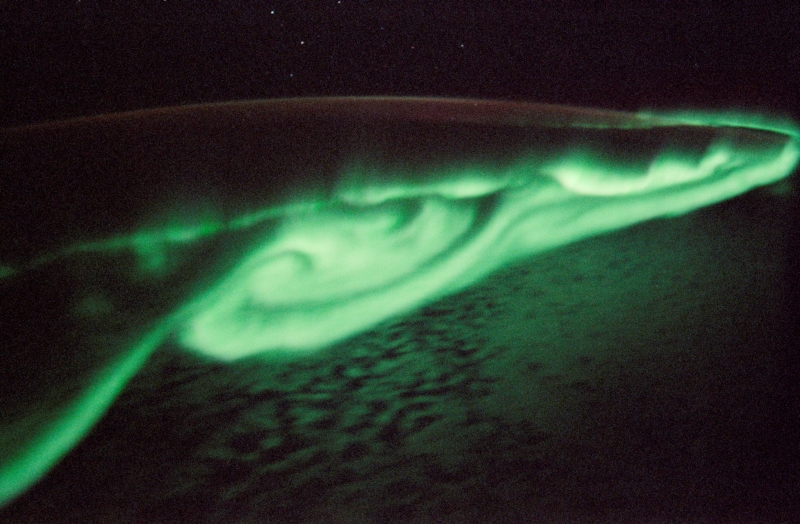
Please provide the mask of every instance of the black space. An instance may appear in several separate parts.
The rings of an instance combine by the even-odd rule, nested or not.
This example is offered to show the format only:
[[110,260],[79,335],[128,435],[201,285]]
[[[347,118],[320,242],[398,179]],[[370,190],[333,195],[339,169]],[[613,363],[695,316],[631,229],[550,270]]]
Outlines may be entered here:
[[75,0],[66,2],[8,2],[0,18],[2,79],[0,124],[10,125],[50,119],[161,106],[237,99],[321,95],[425,95],[515,99],[632,110],[647,108],[742,108],[797,115],[800,5],[789,0],[724,4],[713,2],[645,2],[625,0],[611,3],[588,1],[510,2],[501,3],[406,1],[331,1],[103,2]]

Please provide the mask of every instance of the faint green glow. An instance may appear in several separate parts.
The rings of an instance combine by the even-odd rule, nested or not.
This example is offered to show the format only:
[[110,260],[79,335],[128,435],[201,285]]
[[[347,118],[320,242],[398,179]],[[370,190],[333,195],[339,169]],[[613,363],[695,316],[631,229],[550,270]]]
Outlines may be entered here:
[[[276,235],[247,255],[220,283],[186,308],[187,319],[179,335],[183,344],[204,354],[226,361],[274,350],[311,350],[321,348],[465,287],[517,259],[585,238],[657,217],[678,215],[740,194],[752,188],[772,183],[792,173],[800,155],[796,132],[780,126],[757,127],[749,120],[746,127],[779,131],[792,137],[780,151],[738,146],[735,140],[723,137],[701,151],[664,151],[645,166],[612,162],[588,148],[568,151],[544,161],[532,154],[503,169],[486,166],[461,166],[412,177],[432,181],[428,184],[346,184],[332,201],[309,205],[285,216]],[[357,164],[341,179],[365,181],[394,179],[409,180],[410,176],[388,177]],[[737,125],[728,118],[690,120],[684,116],[661,119],[658,125]]]
[[17,272],[12,268],[11,267],[0,264],[0,278],[4,278],[4,277],[13,275],[13,274]]
[[79,398],[65,409],[46,430],[25,445],[24,451],[5,463],[0,464],[0,504],[12,499],[29,487],[50,469],[57,461],[80,441],[103,414],[133,375],[137,372],[167,334],[171,321],[164,321],[161,325],[149,333],[136,343],[131,345],[131,350],[123,355],[118,361],[101,372],[91,386],[82,392]]
[[694,111],[652,112],[642,111],[637,114],[645,121],[655,121],[659,127],[674,125],[705,126],[722,128],[726,127],[758,130],[778,133],[791,136],[796,140],[800,137],[800,130],[794,122],[783,118],[760,114],[730,111]]

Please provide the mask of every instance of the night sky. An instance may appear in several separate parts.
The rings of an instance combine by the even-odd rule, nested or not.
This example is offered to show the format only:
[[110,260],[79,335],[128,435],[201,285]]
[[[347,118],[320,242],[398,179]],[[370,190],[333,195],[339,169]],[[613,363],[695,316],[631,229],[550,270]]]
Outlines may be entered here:
[[791,0],[718,5],[707,1],[686,3],[629,1],[467,2],[332,0],[328,1],[106,2],[75,0],[66,2],[8,2],[0,19],[2,77],[0,81],[0,124],[9,125],[67,117],[162,106],[238,99],[328,95],[416,95],[514,99],[630,110],[661,108],[744,109],[796,116],[800,68],[800,4]]

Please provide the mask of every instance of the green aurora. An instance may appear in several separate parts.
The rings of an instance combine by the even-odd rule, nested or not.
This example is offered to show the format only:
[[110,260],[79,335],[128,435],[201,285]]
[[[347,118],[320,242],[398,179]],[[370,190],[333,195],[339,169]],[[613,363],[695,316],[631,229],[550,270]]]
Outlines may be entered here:
[[0,280],[6,350],[0,431],[0,505],[8,503],[38,480],[88,432],[147,358],[170,336],[189,351],[214,360],[300,358],[464,289],[526,257],[655,218],[681,215],[779,181],[792,173],[800,157],[800,132],[791,124],[752,116],[725,114],[631,114],[509,102],[400,98],[335,98],[262,101],[168,108],[0,130],[4,197],[0,223]]

